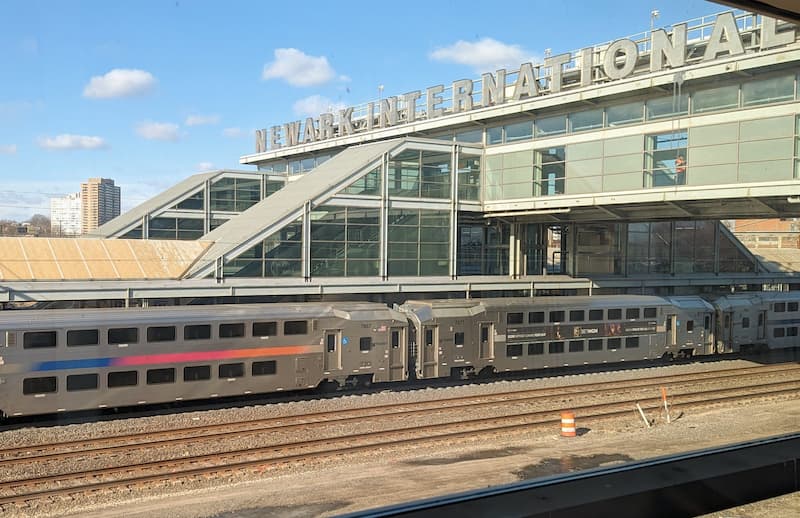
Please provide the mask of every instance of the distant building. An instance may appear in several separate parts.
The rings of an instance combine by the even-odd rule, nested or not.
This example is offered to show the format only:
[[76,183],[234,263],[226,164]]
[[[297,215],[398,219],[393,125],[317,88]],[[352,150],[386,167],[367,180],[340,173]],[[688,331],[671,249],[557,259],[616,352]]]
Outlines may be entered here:
[[81,234],[81,226],[82,210],[81,197],[80,193],[75,193],[58,198],[51,198],[50,205],[51,231],[54,236],[76,236]]
[[81,233],[86,234],[96,229],[103,224],[120,215],[121,199],[120,188],[114,185],[114,179],[96,178],[91,178],[86,182],[81,184],[81,208],[82,212],[81,225]]

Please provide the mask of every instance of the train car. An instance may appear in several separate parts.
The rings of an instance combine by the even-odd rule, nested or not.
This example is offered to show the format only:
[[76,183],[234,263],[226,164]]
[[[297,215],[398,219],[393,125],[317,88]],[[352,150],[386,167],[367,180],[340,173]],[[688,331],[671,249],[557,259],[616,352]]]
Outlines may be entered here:
[[787,348],[800,346],[798,331],[800,327],[800,292],[759,292],[735,294],[721,297],[714,301],[717,313],[717,324],[716,335],[719,349],[728,352]]
[[685,357],[713,352],[713,306],[698,297],[621,296],[551,297],[409,301],[398,308],[410,317],[412,339],[410,363],[415,364],[417,378],[455,377],[561,366],[629,361],[678,356]]
[[310,388],[325,382],[358,384],[406,379],[406,317],[382,304],[339,302],[260,305],[194,306],[123,309],[0,311],[0,411],[6,417],[98,408],[126,406]]

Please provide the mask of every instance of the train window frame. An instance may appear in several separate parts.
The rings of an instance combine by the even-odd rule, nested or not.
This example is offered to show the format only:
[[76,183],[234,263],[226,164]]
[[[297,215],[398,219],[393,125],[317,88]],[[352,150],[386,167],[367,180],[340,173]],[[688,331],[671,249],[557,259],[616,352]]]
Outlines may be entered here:
[[777,302],[775,303],[774,304],[774,312],[778,313],[779,312],[785,312],[786,310],[786,303],[784,302]]
[[523,356],[523,344],[518,343],[516,344],[506,344],[506,357],[511,358],[518,358]]
[[588,321],[600,321],[604,320],[604,310],[602,309],[590,309],[589,312],[588,317]]
[[[175,383],[175,368],[169,367],[171,368],[162,368],[148,369],[146,372],[146,385],[159,385]],[[160,375],[167,375],[163,378],[159,378]]]
[[625,313],[625,319],[628,320],[633,320],[641,318],[640,315],[641,315],[640,308],[636,307],[638,308],[626,308]]
[[283,322],[283,335],[287,336],[308,335],[308,320],[287,320]]
[[240,338],[245,337],[246,333],[245,328],[245,324],[242,322],[236,322],[234,323],[220,323],[218,327],[218,338],[223,339]]
[[56,376],[44,376],[40,377],[23,378],[22,391],[23,395],[30,395],[54,393],[58,393],[58,380]]
[[400,330],[398,329],[393,329],[390,334],[390,345],[391,349],[399,349],[400,347]]
[[528,323],[533,324],[541,324],[545,322],[545,315],[544,311],[533,311],[528,313]]
[[186,382],[205,381],[211,379],[211,365],[196,365],[194,366],[184,366],[183,371],[183,381]]
[[[108,328],[106,336],[108,345],[135,344],[139,342],[139,327],[125,327],[123,328]],[[127,335],[125,340],[121,340],[122,336],[116,336],[123,334]],[[128,339],[133,334],[133,340]]]
[[786,328],[786,336],[789,337],[794,337],[798,336],[798,327],[796,326],[790,326]]
[[434,336],[434,332],[433,328],[426,328],[424,331],[424,345],[427,347],[431,347],[433,346]]
[[84,374],[77,374],[67,375],[66,380],[66,392],[72,392],[90,390],[97,390],[99,386],[99,374],[95,373],[86,373]]
[[148,326],[146,330],[146,337],[147,343],[175,342],[176,336],[176,326],[172,325],[168,326]]
[[535,342],[533,343],[528,343],[527,354],[530,355],[544,355],[544,342]]
[[559,354],[564,353],[564,345],[565,345],[564,341],[554,341],[548,343],[548,354]]
[[[138,371],[134,370],[128,371],[113,371],[108,373],[106,378],[107,388],[117,388],[138,386]],[[131,374],[133,379],[132,384],[130,381]]]
[[606,348],[608,350],[618,350],[622,348],[622,341],[621,337],[607,337]]
[[625,337],[624,344],[624,349],[632,349],[640,347],[640,336],[629,336]]
[[786,332],[785,328],[780,327],[777,327],[773,328],[773,338],[783,338],[786,336]]
[[67,330],[66,335],[66,343],[67,347],[94,346],[99,345],[99,330],[95,328],[96,329],[75,329]]
[[692,332],[693,332],[694,325],[694,321],[693,319],[691,320],[687,320],[686,323],[686,331],[691,333]]
[[570,353],[577,352],[584,352],[585,346],[584,340],[570,340],[568,343],[568,350]]
[[219,364],[218,369],[218,377],[221,379],[234,379],[241,378],[245,376],[245,364],[242,362],[231,363]]
[[560,323],[565,322],[566,314],[564,310],[553,310],[548,312],[548,321],[551,323]]
[[506,325],[519,325],[524,323],[524,312],[508,312],[506,315]]
[[657,318],[657,316],[658,312],[656,307],[645,307],[643,311],[643,317],[646,318]]
[[251,375],[254,376],[275,375],[277,372],[277,362],[274,360],[266,360],[262,361],[256,361],[252,362],[251,367]]
[[188,324],[183,326],[183,338],[185,341],[206,340],[211,340],[211,324]]
[[798,302],[788,302],[787,305],[787,311],[790,312],[797,312],[799,307],[799,306]]
[[585,315],[585,310],[569,310],[569,322],[584,322],[586,314]]
[[[51,330],[46,331],[27,331],[23,333],[23,349],[30,349],[53,348],[57,347],[58,341],[58,335],[57,331]],[[36,339],[46,339],[46,340],[39,341]]]
[[371,351],[372,347],[372,337],[369,336],[365,337],[359,337],[359,351],[363,353],[367,353]]
[[277,321],[260,321],[258,322],[253,322],[251,328],[253,338],[254,337],[263,337],[278,336],[278,328]]
[[749,328],[750,326],[750,321],[749,317],[743,317],[741,327],[745,329]]
[[454,333],[454,345],[457,347],[463,347],[465,344],[465,332],[461,331]]
[[607,319],[610,320],[621,320],[622,318],[622,309],[620,308],[609,308],[607,311]]
[[588,351],[602,351],[603,349],[603,339],[601,338],[596,338],[592,339],[589,339],[588,342],[588,348],[587,346]]

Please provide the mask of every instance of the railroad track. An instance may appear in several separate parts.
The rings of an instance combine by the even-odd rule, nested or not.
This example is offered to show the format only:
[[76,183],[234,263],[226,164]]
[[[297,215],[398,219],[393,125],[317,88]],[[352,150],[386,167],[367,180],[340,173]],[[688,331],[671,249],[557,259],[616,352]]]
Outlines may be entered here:
[[[408,447],[440,441],[450,441],[471,437],[553,426],[559,415],[553,408],[478,419],[460,419],[434,424],[395,427],[375,432],[327,435],[315,440],[287,442],[265,446],[82,471],[10,480],[6,475],[0,486],[0,506],[12,506],[69,495],[122,487],[129,488],[178,479],[187,479],[251,470],[264,470],[287,464],[310,462],[386,448]],[[98,455],[124,452],[130,448],[153,448],[155,444],[170,446],[204,440],[218,440],[220,436],[233,433],[263,433],[270,430],[349,423],[372,418],[396,418],[424,412],[433,412],[435,402],[441,411],[463,410],[482,405],[512,405],[525,401],[569,394],[587,394],[614,387],[617,392],[633,388],[644,389],[685,382],[705,385],[701,388],[671,394],[670,403],[682,409],[758,398],[799,395],[800,381],[795,379],[765,383],[764,376],[793,374],[800,366],[782,365],[659,377],[652,379],[593,383],[548,389],[541,389],[395,405],[385,405],[354,411],[329,412],[264,420],[271,422],[267,428],[222,432],[220,428],[231,425],[193,427],[187,436],[129,444],[106,446],[99,440],[79,452],[71,451],[51,452],[19,457],[20,448],[4,450],[0,468],[7,468],[16,464],[63,460],[64,456],[89,455],[96,459]],[[640,401],[645,411],[658,410],[661,404],[657,398],[644,399],[641,395],[598,404],[571,405],[584,424],[632,414],[633,405]],[[735,378],[739,386],[727,388],[725,395],[709,397],[707,384]],[[152,434],[137,434],[106,439],[112,441],[141,439]],[[210,435],[195,435],[201,430],[215,432]],[[166,433],[173,434],[186,430],[171,430]],[[334,420],[332,415],[348,414]],[[307,421],[289,423],[293,418]],[[71,442],[54,446],[63,448]]]

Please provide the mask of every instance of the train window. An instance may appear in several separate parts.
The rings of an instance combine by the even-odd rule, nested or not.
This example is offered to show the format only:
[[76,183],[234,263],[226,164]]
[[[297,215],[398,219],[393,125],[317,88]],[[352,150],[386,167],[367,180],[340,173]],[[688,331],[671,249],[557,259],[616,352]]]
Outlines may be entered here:
[[175,379],[175,368],[163,368],[161,369],[151,369],[147,371],[147,384],[157,384],[174,383]]
[[626,319],[638,319],[640,316],[640,312],[639,308],[627,308],[626,311]]
[[67,331],[67,346],[74,346],[97,345],[99,344],[99,334],[97,329],[87,329],[85,330],[71,330]]
[[625,348],[638,348],[639,346],[639,338],[638,336],[635,336],[631,337],[626,337],[625,340]]
[[[391,333],[391,349],[398,349],[400,346],[400,331],[394,330]],[[463,345],[464,338],[461,332],[461,345]],[[454,341],[458,342],[457,341],[457,337],[458,333],[457,332]],[[458,343],[455,345],[459,345]]]
[[327,352],[335,352],[336,348],[336,343],[337,335],[334,333],[326,333],[326,348]]
[[512,313],[507,313],[507,324],[511,325],[516,324],[522,324],[523,322],[523,313],[521,312],[514,312]]
[[542,311],[538,311],[534,312],[529,312],[528,315],[528,322],[531,323],[544,323],[544,312]]
[[785,312],[786,308],[786,304],[784,302],[774,303],[774,311],[777,312]]
[[774,338],[783,338],[785,335],[785,329],[783,328],[777,328],[777,327],[773,329],[773,334]]
[[188,366],[184,367],[183,372],[183,381],[194,381],[209,380],[211,377],[211,370],[210,366],[206,365],[202,365],[200,366]]
[[245,337],[245,327],[244,323],[227,323],[219,325],[219,338],[226,338]]
[[704,318],[704,329],[707,331],[711,330],[710,329],[711,319],[710,315],[705,315]]
[[544,343],[540,342],[535,343],[528,343],[528,355],[540,355],[544,354]]
[[463,346],[465,343],[465,333],[463,332],[456,332],[454,335],[454,344],[457,346]]
[[564,351],[564,344],[563,340],[558,342],[550,342],[548,345],[548,351],[550,354],[563,353]]
[[208,324],[199,324],[197,325],[186,325],[183,332],[184,340],[196,340],[211,339],[211,326]]
[[23,348],[43,348],[56,347],[57,343],[57,331],[35,331],[33,332],[25,332],[23,336]]
[[569,320],[572,322],[583,322],[585,319],[585,311],[583,310],[571,310],[569,314]]
[[308,322],[304,320],[298,321],[285,321],[283,328],[283,335],[300,335],[307,334]]
[[644,308],[644,318],[656,318],[657,316],[657,308],[653,307],[648,307],[650,308]]
[[764,314],[762,313],[761,312],[758,316],[758,325],[759,327],[763,325],[764,323]]
[[359,342],[359,350],[363,352],[367,352],[371,350],[372,346],[372,341],[371,337],[360,337]]
[[[425,347],[432,347],[433,343],[433,329],[427,328],[429,329],[425,329]],[[481,339],[484,340],[488,340],[488,329],[482,327],[481,332]],[[484,339],[484,331],[486,331],[486,338]]]
[[582,340],[572,340],[570,341],[569,342],[569,352],[583,352],[584,350],[584,341]]
[[787,327],[787,336],[798,336],[798,328],[797,326]]
[[692,320],[687,320],[686,325],[686,330],[687,332],[691,332],[693,331],[694,321]]
[[565,321],[565,311],[550,311],[549,316],[549,322],[561,322]]
[[112,345],[117,344],[125,344],[138,343],[138,328],[112,328],[108,329],[107,338],[108,344]]
[[218,370],[219,378],[239,378],[244,376],[245,370],[244,363],[233,363],[229,364],[220,364]]
[[595,309],[593,310],[589,310],[589,321],[599,321],[603,320],[603,310],[601,309]]
[[252,326],[252,334],[254,337],[275,336],[277,335],[277,322],[254,322]]
[[[742,320],[742,328],[749,328],[750,324],[749,319],[748,317],[743,317]],[[727,315],[726,318],[727,320]]]
[[274,375],[276,372],[276,363],[273,359],[268,361],[257,361],[252,363],[251,369],[251,373],[253,376],[268,375]]
[[610,350],[615,350],[620,348],[621,346],[621,338],[608,338],[607,341],[607,349]]
[[67,384],[67,391],[93,390],[98,388],[98,374],[94,373],[90,374],[68,375],[66,380]]
[[731,318],[729,314],[726,314],[724,318],[724,327],[727,328],[730,326],[730,322]]
[[147,342],[155,342],[174,341],[176,336],[176,330],[175,326],[156,326],[156,327],[147,327]]
[[787,311],[791,312],[795,312],[798,311],[798,302],[789,302],[787,305]]
[[107,378],[107,384],[109,388],[131,386],[136,386],[138,383],[138,371],[120,371],[118,372],[109,372]]
[[588,350],[591,351],[598,351],[602,350],[603,346],[602,339],[590,339],[588,342]]
[[613,308],[615,309],[608,309],[608,320],[620,320],[622,317],[622,310],[618,308]]
[[506,357],[517,357],[522,356],[523,352],[523,348],[522,344],[507,344],[506,351]]
[[54,376],[48,377],[27,378],[23,379],[23,394],[28,395],[28,394],[55,393],[57,390],[57,378]]

